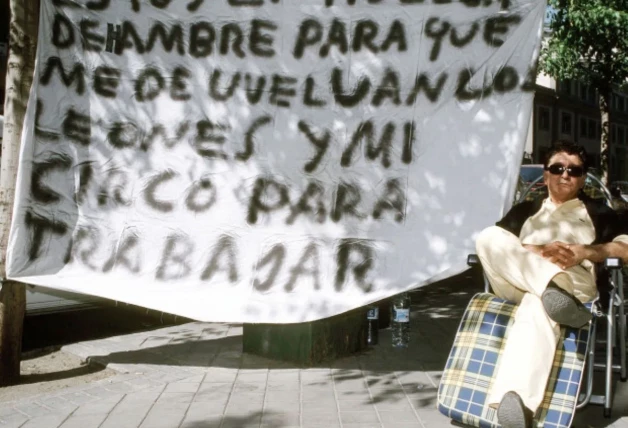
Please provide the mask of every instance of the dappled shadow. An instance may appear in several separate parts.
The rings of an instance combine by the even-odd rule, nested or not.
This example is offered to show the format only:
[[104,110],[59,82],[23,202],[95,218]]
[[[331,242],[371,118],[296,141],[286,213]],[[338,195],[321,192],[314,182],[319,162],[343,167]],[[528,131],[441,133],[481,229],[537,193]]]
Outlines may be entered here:
[[79,311],[73,311],[32,316],[27,316],[24,321],[24,333],[22,337],[23,356],[40,354],[41,350],[86,340],[92,340],[142,331],[147,331],[183,323],[190,322],[191,320],[127,305],[113,306],[113,304],[104,304],[99,306]]
[[37,358],[51,354],[60,350],[62,346],[56,345],[50,345],[52,346],[47,346],[39,348],[26,351],[22,349],[21,357],[21,361],[27,361],[31,359]]
[[[471,297],[481,290],[481,286],[475,283],[467,272],[446,281],[428,286],[411,293],[412,302],[410,343],[408,349],[400,350],[391,348],[391,329],[379,330],[379,345],[352,356],[331,361],[324,361],[306,367],[329,367],[335,369],[359,369],[369,371],[386,371],[439,370],[443,368],[464,310]],[[302,368],[307,366],[298,363],[277,361],[242,352],[242,331],[237,325],[209,324],[201,329],[184,325],[156,331],[154,335],[144,335],[127,349],[103,355],[92,355],[88,357],[103,364],[141,364],[172,365],[196,367],[218,367],[238,369],[273,368]]]
[[461,319],[467,306],[473,295],[484,291],[483,285],[472,271],[468,270],[459,275],[431,286],[420,288],[411,294],[413,310],[412,328],[418,335],[418,341],[423,347],[422,351],[429,345],[430,352],[421,352],[419,356],[422,365],[425,370],[431,371],[443,369]]
[[286,426],[286,424],[282,422],[283,415],[264,412],[251,412],[250,414],[242,416],[228,415],[214,417],[206,420],[190,421],[183,422],[180,426],[183,428],[233,428],[240,427],[259,426],[263,417],[265,420],[263,423],[265,427],[275,427]]
[[[621,419],[628,417],[628,383],[620,382],[618,375],[615,374],[612,384],[613,398],[610,418],[605,418],[603,414],[603,407],[599,405],[594,405],[590,404],[577,411],[574,419],[573,428],[589,427],[594,428],[600,428],[612,426],[616,426],[615,423]],[[604,394],[605,385],[604,378],[604,371],[599,369],[594,373],[593,386],[593,395]],[[597,355],[604,355],[604,352],[595,351]]]
[[19,384],[29,384],[54,381],[73,378],[99,372],[105,369],[104,365],[94,364],[87,364],[67,370],[47,373],[39,373],[21,374]]
[[622,424],[624,418],[628,417],[628,410],[626,410],[625,405],[617,411],[614,408],[610,418],[605,418],[603,415],[603,409],[601,406],[593,405],[589,405],[584,408],[576,412],[572,426],[574,428],[602,428],[616,426],[617,421]]
[[[348,357],[325,361],[307,366],[297,363],[274,360],[242,352],[242,330],[239,325],[211,324],[190,324],[171,327],[138,336],[133,340],[121,340],[117,343],[129,343],[129,349],[103,354],[92,354],[88,359],[108,366],[115,364],[129,372],[142,372],[144,366],[194,367],[207,369],[209,380],[214,369],[232,369],[234,374],[239,371],[278,372],[303,369],[300,373],[318,373],[315,377],[302,376],[299,381],[301,391],[327,389],[331,395],[336,394],[338,399],[369,405],[382,406],[386,409],[408,402],[417,409],[435,410],[438,384],[460,320],[470,298],[482,289],[482,285],[474,281],[469,271],[452,278],[426,286],[411,293],[412,304],[410,343],[408,349],[394,349],[391,345],[391,329],[379,330],[379,343],[375,346]],[[212,426],[215,421],[202,421],[192,427]]]

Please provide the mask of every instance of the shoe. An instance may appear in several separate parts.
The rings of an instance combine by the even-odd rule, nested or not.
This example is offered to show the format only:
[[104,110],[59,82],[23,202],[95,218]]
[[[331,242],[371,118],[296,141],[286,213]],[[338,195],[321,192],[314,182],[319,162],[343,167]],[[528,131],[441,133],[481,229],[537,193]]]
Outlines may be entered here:
[[568,326],[574,328],[579,328],[585,325],[591,320],[592,316],[591,312],[578,300],[573,296],[559,287],[551,281],[542,295],[541,299],[546,312],[551,319],[559,324]]
[[503,397],[500,403],[497,411],[498,421],[502,428],[532,428],[533,412],[525,406],[520,396],[515,391],[508,391]]

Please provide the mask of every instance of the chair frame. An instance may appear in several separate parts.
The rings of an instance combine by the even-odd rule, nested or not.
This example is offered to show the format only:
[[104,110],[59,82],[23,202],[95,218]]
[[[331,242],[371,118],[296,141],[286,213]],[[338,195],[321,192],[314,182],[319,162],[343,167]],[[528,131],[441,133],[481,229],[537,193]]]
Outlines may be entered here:
[[[593,302],[593,312],[594,316],[590,322],[589,345],[587,351],[587,360],[585,366],[586,373],[584,393],[580,392],[576,409],[580,409],[588,404],[604,405],[604,416],[610,419],[613,396],[612,391],[613,381],[612,376],[614,372],[619,373],[621,382],[627,381],[626,346],[626,319],[621,258],[607,258],[605,266],[611,273],[610,279],[612,288],[609,294],[609,302],[608,311],[604,312],[599,304],[599,299]],[[606,354],[606,363],[595,363],[595,357],[598,320],[603,318],[607,320]],[[593,395],[593,374],[595,369],[603,369],[605,373],[605,393]],[[482,267],[476,254],[470,254],[466,263],[471,267]],[[490,294],[491,290],[487,277],[483,273],[484,291]],[[619,356],[619,363],[613,364],[613,349],[618,348]]]
[[[608,309],[606,314],[598,305],[591,322],[590,331],[590,342],[586,367],[586,391],[580,394],[579,401],[575,408],[579,409],[589,404],[604,405],[604,417],[610,417],[613,397],[612,391],[613,381],[612,376],[614,372],[619,373],[621,382],[627,381],[626,350],[626,322],[624,290],[621,259],[615,258],[608,258],[605,263],[606,269],[610,271],[611,290],[609,296]],[[607,322],[606,353],[606,363],[595,363],[597,324],[603,317]],[[602,369],[605,373],[605,389],[604,394],[592,395],[593,383],[593,373],[595,369]],[[615,347],[619,354],[619,364],[613,364],[613,351]]]
[[[613,394],[613,372],[619,373],[621,382],[627,381],[626,344],[626,321],[624,288],[622,270],[622,261],[618,258],[608,258],[603,265],[610,274],[610,282],[611,288],[609,295],[608,310],[604,312],[597,298],[593,303],[593,317],[590,323],[590,335],[585,368],[586,372],[584,392],[580,392],[576,409],[580,409],[588,404],[604,405],[604,416],[609,418],[611,413]],[[598,321],[603,318],[607,321],[606,354],[606,363],[595,363],[595,357]],[[603,369],[605,373],[605,387],[604,394],[593,395],[593,374],[595,369]],[[609,191],[598,178],[587,172],[587,177],[597,184],[605,197],[607,205],[612,208],[612,197]],[[515,203],[523,202],[533,186],[543,179],[542,176],[531,182],[523,191]],[[472,266],[481,266],[478,256],[473,254],[468,256],[467,265]],[[485,274],[482,274],[485,292],[490,293],[490,285]],[[613,364],[613,352],[616,348],[619,353],[619,363]]]

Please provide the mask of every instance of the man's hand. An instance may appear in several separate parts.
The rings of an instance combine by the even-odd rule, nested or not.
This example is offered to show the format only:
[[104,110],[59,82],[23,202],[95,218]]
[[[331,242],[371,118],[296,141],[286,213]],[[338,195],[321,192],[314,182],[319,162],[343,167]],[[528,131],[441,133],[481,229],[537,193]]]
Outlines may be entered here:
[[570,244],[566,247],[573,253],[573,257],[570,264],[562,269],[565,269],[577,265],[581,264],[585,259],[591,259],[592,257],[591,250],[590,246],[578,244]]
[[563,242],[557,241],[549,244],[541,245],[531,245],[527,244],[523,246],[527,249],[539,255],[560,267],[563,270],[579,264],[586,258],[587,254],[585,246],[576,244],[567,244]]
[[559,241],[544,245],[540,255],[551,262],[557,265],[563,270],[568,268],[577,264],[574,252],[570,249],[570,245]]
[[529,251],[530,251],[536,254],[541,255],[542,251],[543,251],[544,245],[526,244],[522,244],[523,247]]

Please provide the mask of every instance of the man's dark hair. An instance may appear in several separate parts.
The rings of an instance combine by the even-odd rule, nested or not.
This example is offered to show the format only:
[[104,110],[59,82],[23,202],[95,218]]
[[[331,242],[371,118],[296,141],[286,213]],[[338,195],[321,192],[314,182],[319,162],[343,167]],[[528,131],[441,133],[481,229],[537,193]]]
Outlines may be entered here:
[[556,154],[562,152],[566,153],[570,155],[575,155],[579,157],[586,173],[589,167],[588,160],[588,156],[583,146],[571,142],[565,141],[556,141],[548,151],[545,156],[544,161],[544,167],[548,167],[550,159]]

